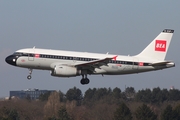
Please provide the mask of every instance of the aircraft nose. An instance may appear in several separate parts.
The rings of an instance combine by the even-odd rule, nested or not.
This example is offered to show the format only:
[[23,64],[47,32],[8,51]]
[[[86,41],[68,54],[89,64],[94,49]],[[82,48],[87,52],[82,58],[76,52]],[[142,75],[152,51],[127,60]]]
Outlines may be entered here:
[[5,60],[8,64],[16,66],[16,60],[17,60],[15,56],[11,55],[7,57],[6,58]]

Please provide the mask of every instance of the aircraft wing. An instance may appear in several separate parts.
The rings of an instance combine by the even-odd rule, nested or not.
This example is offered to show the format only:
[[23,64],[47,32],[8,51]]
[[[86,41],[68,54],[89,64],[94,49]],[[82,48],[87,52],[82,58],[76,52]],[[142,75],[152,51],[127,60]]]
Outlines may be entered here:
[[107,65],[108,62],[110,62],[108,61],[113,59],[116,60],[117,56],[113,56],[115,57],[112,57],[101,59],[88,62],[76,64],[73,66],[78,67],[86,67],[88,66],[91,67],[89,66],[94,67],[98,67],[103,65]]
[[169,61],[163,61],[163,62],[151,63],[150,65],[154,66],[158,66],[165,65],[168,63],[172,63]]

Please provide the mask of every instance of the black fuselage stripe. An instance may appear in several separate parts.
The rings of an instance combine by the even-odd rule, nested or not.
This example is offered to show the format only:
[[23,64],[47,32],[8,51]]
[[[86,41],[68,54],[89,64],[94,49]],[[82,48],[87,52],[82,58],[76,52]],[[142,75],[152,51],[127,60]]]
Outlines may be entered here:
[[[100,59],[90,58],[79,57],[67,56],[52,55],[46,54],[40,54],[24,53],[19,53],[17,54],[20,58],[22,56],[39,58],[54,59],[68,60],[81,61],[91,61],[98,60]],[[146,66],[150,66],[149,63],[147,63],[141,62],[141,65],[140,64],[140,62],[125,61],[115,60],[109,60],[109,62],[107,63],[119,64],[134,65]]]

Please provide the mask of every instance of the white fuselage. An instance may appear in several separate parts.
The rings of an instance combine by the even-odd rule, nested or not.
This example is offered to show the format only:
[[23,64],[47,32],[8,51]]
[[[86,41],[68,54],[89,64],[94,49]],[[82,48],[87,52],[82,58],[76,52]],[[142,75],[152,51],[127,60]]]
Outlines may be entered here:
[[150,71],[163,69],[173,67],[176,65],[170,61],[165,61],[166,54],[168,50],[174,30],[170,29],[164,29],[142,52],[135,56],[126,56],[118,55],[102,54],[94,53],[80,52],[68,51],[56,50],[44,49],[30,48],[22,49],[17,51],[13,54],[8,56],[5,60],[8,64],[16,66],[25,68],[29,68],[30,74],[26,77],[31,80],[32,69],[50,70],[52,76],[63,77],[72,77],[82,75],[81,84],[87,84],[90,82],[86,75],[90,74],[115,75],[130,74]]
[[[17,61],[16,59],[16,64],[17,66],[26,68],[35,69],[52,70],[54,69],[54,65],[64,65],[73,66],[77,64],[84,63],[91,61],[105,58],[114,56],[116,55],[105,54],[89,53],[85,52],[81,52],[65,51],[58,50],[42,49],[30,48],[28,49],[22,49],[15,52],[18,53],[26,54],[26,55],[18,57]],[[91,73],[94,74],[103,74],[112,75],[129,74],[143,72],[149,71],[162,69],[174,66],[172,64],[168,64],[164,66],[157,66],[155,67],[150,65],[148,65],[156,61],[141,58],[128,56],[124,56],[118,55],[116,59],[117,60],[110,60],[110,61],[107,65],[103,65],[98,68],[94,68],[96,69]],[[32,57],[31,54],[35,54]]]

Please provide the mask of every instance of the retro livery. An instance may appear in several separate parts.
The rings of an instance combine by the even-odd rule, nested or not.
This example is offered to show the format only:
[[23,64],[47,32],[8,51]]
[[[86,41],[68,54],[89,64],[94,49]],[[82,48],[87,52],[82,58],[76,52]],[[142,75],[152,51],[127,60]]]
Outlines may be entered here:
[[150,71],[159,70],[167,68],[174,67],[175,65],[173,62],[164,60],[169,47],[174,30],[169,29],[165,29],[143,50],[140,54],[133,56],[127,56],[107,54],[92,53],[82,52],[67,51],[57,50],[45,49],[31,48],[21,49],[17,51],[13,54],[7,57],[5,60],[8,64],[29,69],[29,74],[26,78],[31,79],[32,70],[35,69],[45,70],[49,70],[52,76],[63,77],[67,77],[82,76],[82,79],[80,81],[82,85],[87,84],[90,82],[86,75],[100,74],[103,75],[116,75],[129,74],[145,72]]

